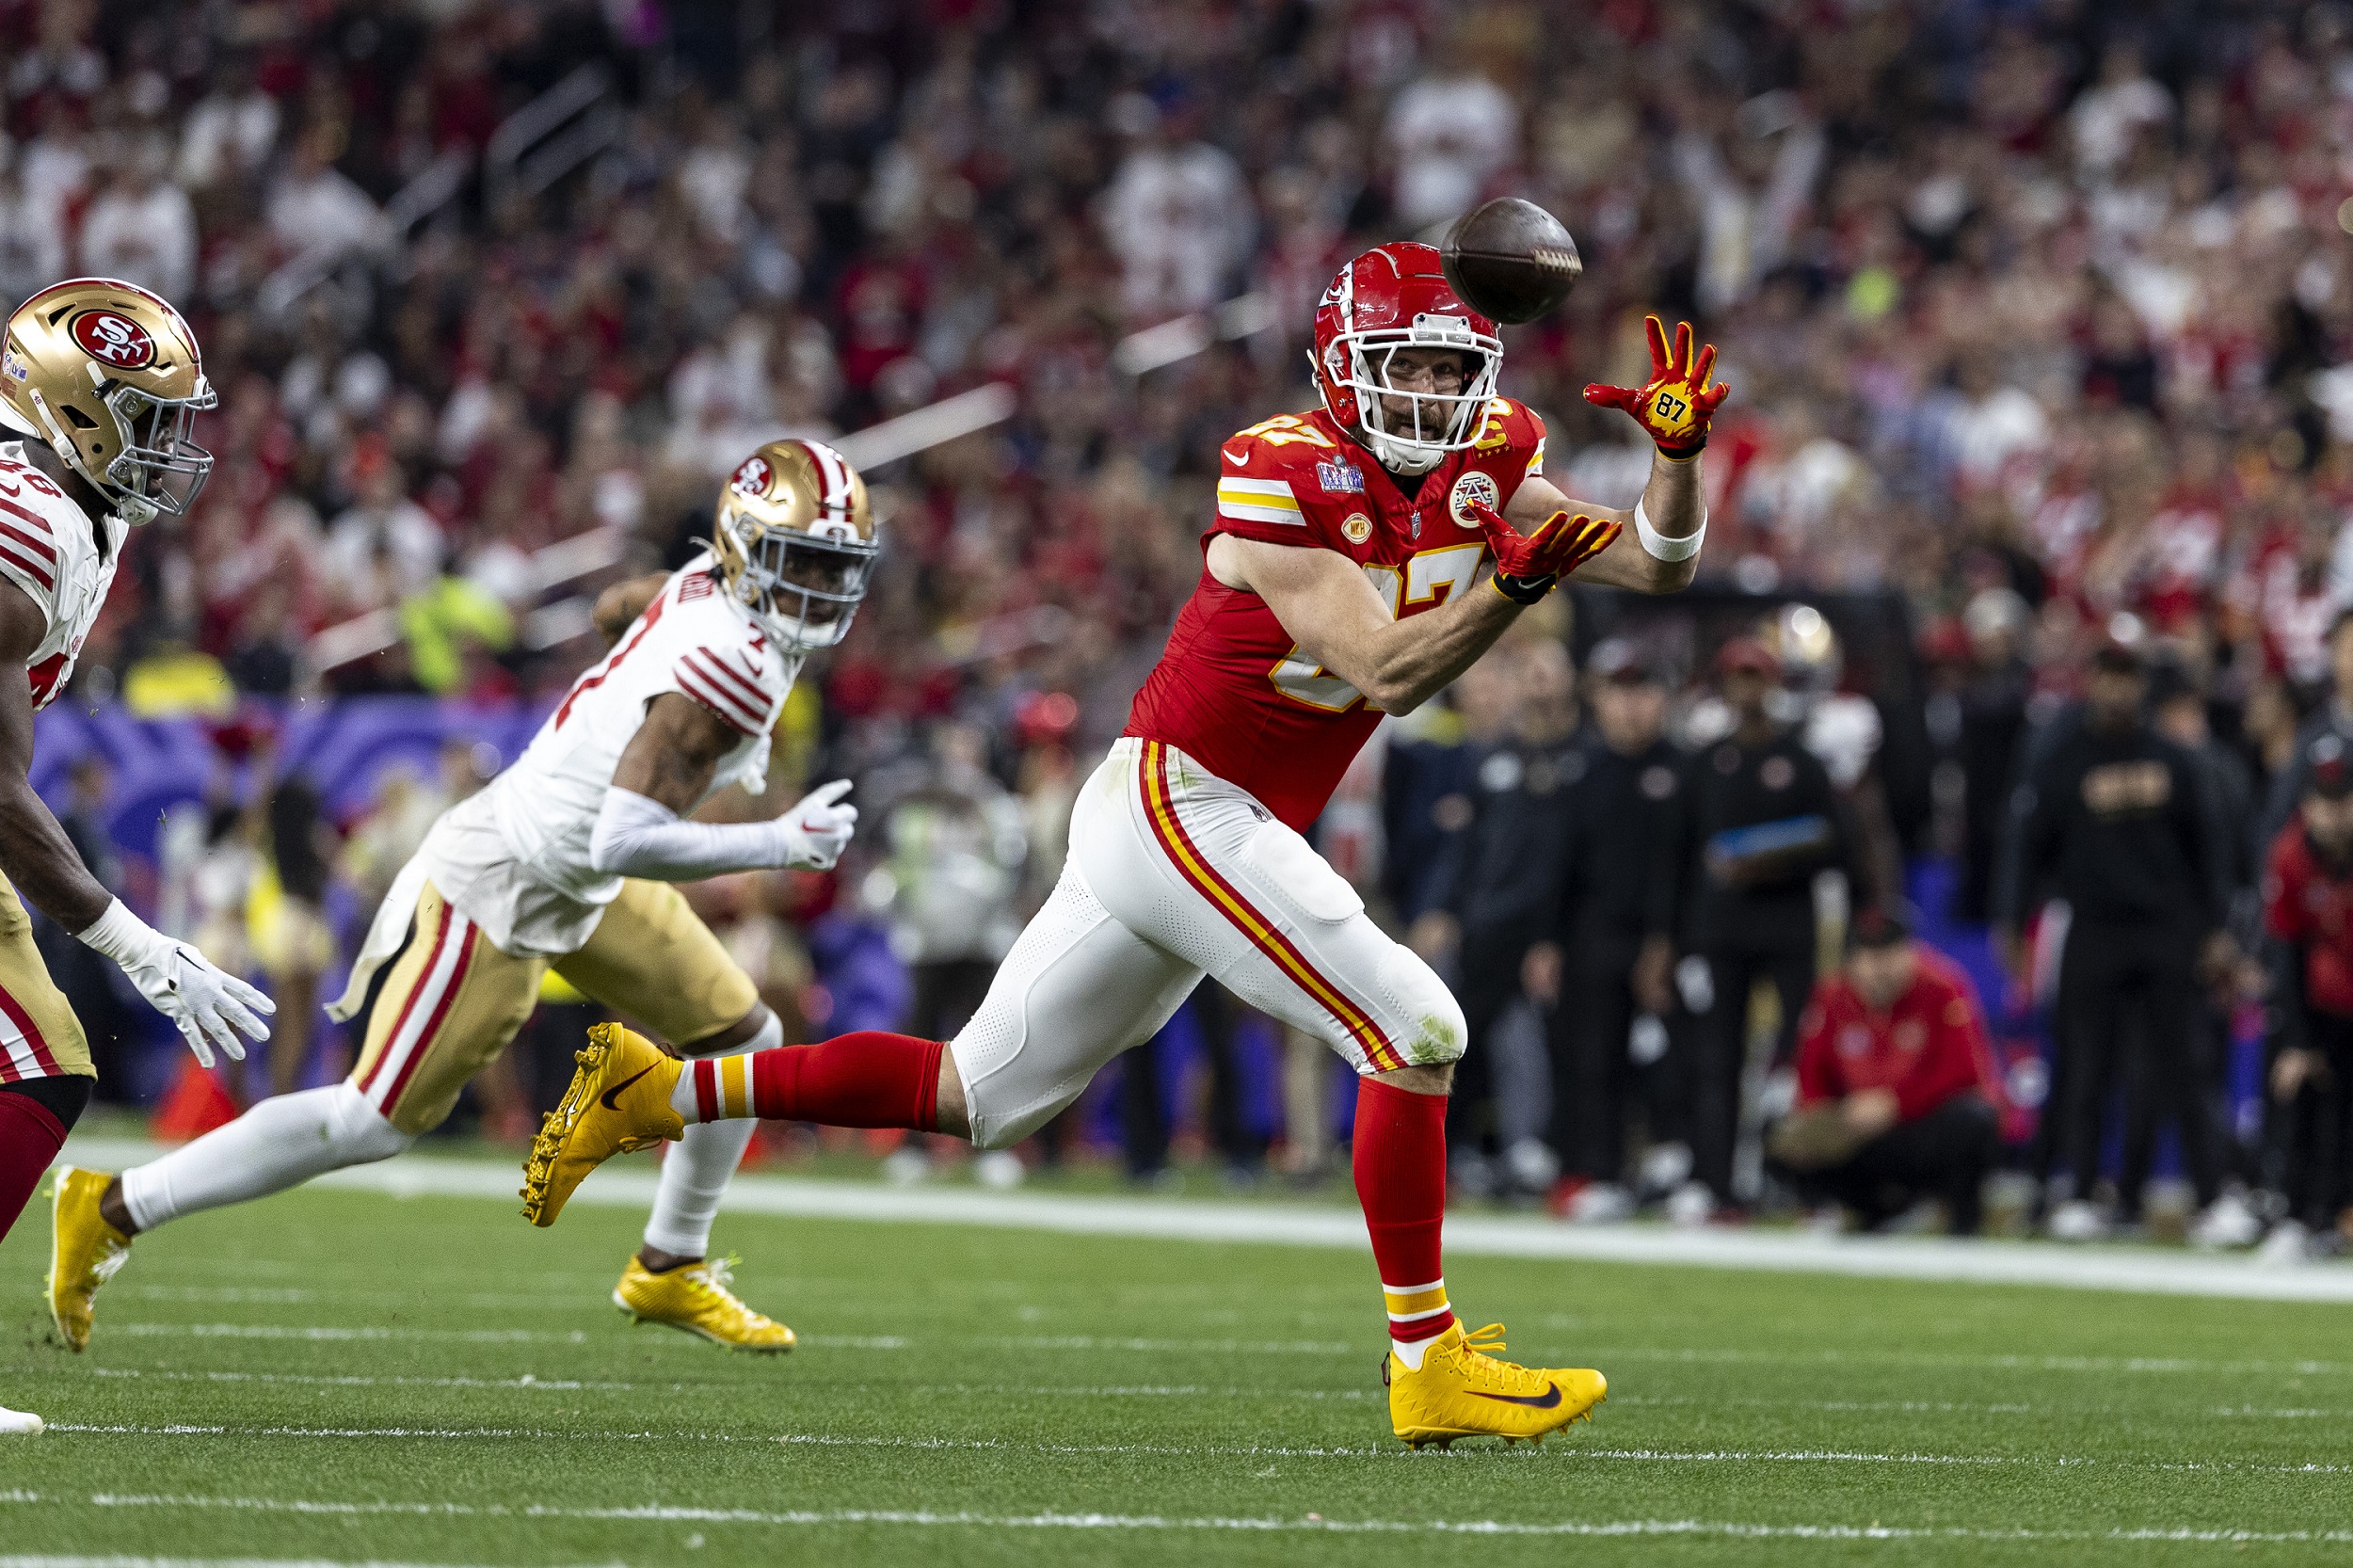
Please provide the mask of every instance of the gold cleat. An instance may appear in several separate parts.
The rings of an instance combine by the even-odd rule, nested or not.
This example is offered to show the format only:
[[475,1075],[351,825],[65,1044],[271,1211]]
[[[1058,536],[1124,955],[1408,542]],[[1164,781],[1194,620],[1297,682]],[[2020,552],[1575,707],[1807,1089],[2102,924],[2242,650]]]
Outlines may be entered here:
[[1444,1450],[1457,1438],[1492,1435],[1504,1437],[1508,1445],[1527,1437],[1540,1445],[1544,1436],[1578,1419],[1590,1419],[1592,1408],[1607,1398],[1607,1380],[1591,1369],[1523,1368],[1489,1353],[1505,1350],[1500,1323],[1466,1334],[1458,1320],[1429,1343],[1420,1368],[1409,1368],[1392,1353],[1383,1360],[1395,1434],[1414,1449],[1433,1443]]
[[639,1323],[651,1322],[678,1328],[731,1350],[773,1353],[792,1351],[796,1341],[793,1330],[747,1306],[730,1288],[732,1258],[713,1259],[656,1273],[648,1270],[633,1256],[612,1296],[614,1304]]
[[60,1166],[55,1178],[52,1261],[46,1282],[52,1317],[57,1331],[70,1349],[77,1352],[85,1351],[92,1328],[95,1292],[126,1262],[132,1240],[102,1217],[99,1204],[112,1178],[107,1173]]
[[619,1024],[592,1025],[586,1045],[576,1055],[577,1070],[556,1110],[548,1113],[524,1165],[523,1212],[536,1226],[552,1225],[574,1190],[596,1166],[616,1154],[633,1152],[683,1136],[684,1123],[669,1103],[684,1064]]

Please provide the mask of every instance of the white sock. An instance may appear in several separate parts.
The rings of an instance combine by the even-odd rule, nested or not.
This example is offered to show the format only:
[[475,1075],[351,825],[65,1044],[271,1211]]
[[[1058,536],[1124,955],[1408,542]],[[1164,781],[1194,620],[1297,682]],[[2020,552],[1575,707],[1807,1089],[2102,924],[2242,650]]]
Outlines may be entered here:
[[[675,1084],[670,1104],[673,1111],[685,1121],[690,1136],[700,1122],[700,1111],[696,1083],[696,1063],[690,1059]],[[666,1170],[667,1160],[665,1156],[664,1166]]]
[[134,1222],[142,1233],[179,1216],[279,1192],[330,1170],[383,1160],[405,1150],[414,1139],[397,1130],[346,1081],[259,1102],[236,1120],[157,1160],[122,1172],[122,1198]]
[[[681,1140],[666,1151],[661,1169],[656,1198],[644,1233],[646,1246],[684,1256],[706,1256],[712,1224],[722,1197],[758,1125],[754,1119],[744,1119],[696,1124],[692,1068],[680,1077],[672,1103],[683,1092],[688,1106],[680,1112],[690,1123]],[[780,1021],[772,1013],[760,1032],[743,1047],[727,1055],[744,1055],[782,1044]]]
[[1411,1370],[1420,1370],[1428,1348],[1436,1336],[1429,1338],[1408,1341],[1392,1339],[1390,1349],[1401,1365]]

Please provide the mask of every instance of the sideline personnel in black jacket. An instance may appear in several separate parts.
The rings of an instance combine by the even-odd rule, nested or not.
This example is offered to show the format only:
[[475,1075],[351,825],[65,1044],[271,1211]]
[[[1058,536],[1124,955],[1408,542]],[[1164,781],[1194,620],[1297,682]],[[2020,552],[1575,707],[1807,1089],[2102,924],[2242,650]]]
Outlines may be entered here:
[[[1468,1050],[1458,1067],[1449,1109],[1449,1142],[1465,1158],[1479,1152],[1502,1129],[1496,1099],[1508,1086],[1498,1082],[1493,1040],[1497,1023],[1524,992],[1523,964],[1531,945],[1548,934],[1557,903],[1561,859],[1570,822],[1570,797],[1587,765],[1588,744],[1582,735],[1573,666],[1564,645],[1545,639],[1523,648],[1516,669],[1516,707],[1512,734],[1482,750],[1470,770],[1470,822],[1448,843],[1444,869],[1431,880],[1433,895],[1449,915],[1459,967],[1456,989],[1465,1013]],[[1479,1167],[1467,1158],[1463,1162],[1465,1177]]]
[[[1799,734],[1772,718],[1768,703],[1781,672],[1772,653],[1753,638],[1728,642],[1716,660],[1724,700],[1737,716],[1734,733],[1704,748],[1688,763],[1670,863],[1654,882],[1659,901],[1683,900],[1676,925],[1685,957],[1676,973],[1686,1004],[1695,1015],[1692,1093],[1694,1178],[1707,1186],[1718,1205],[1729,1204],[1750,999],[1756,980],[1768,980],[1778,993],[1780,1018],[1773,1061],[1785,1064],[1792,1055],[1797,1025],[1817,977],[1817,936],[1812,884],[1819,871],[1847,865],[1847,840],[1835,791],[1822,763],[1806,749]],[[1668,917],[1655,910],[1655,928],[1668,928]]]
[[[1686,1117],[1673,1094],[1663,1017],[1670,1012],[1671,913],[1654,895],[1654,872],[1674,832],[1685,759],[1663,736],[1667,699],[1665,687],[1631,644],[1614,638],[1596,647],[1588,664],[1588,694],[1596,723],[1583,775],[1568,801],[1560,899],[1554,932],[1529,952],[1528,990],[1547,1008],[1554,1086],[1551,1142],[1568,1171],[1593,1184],[1586,1212],[1615,1217],[1631,1208],[1625,1190],[1627,1125],[1641,1103],[1651,1143],[1687,1142]],[[1632,1048],[1636,1019],[1649,1017],[1640,1061]]]
[[[2097,1176],[2106,1099],[2121,1072],[2150,1121],[2178,1119],[2185,1160],[2201,1207],[2217,1192],[2217,1150],[2196,1056],[2201,999],[2196,975],[2228,960],[2227,899],[2208,794],[2195,758],[2151,728],[2143,713],[2148,680],[2137,649],[2112,642],[2096,653],[2084,712],[2035,750],[2012,810],[2014,851],[1997,891],[1997,935],[2015,973],[2019,931],[2043,888],[2067,901],[2072,912],[2061,961],[2053,1093],[2038,1148],[2038,1169],[2046,1176],[2055,1154],[2071,1169],[2074,1202],[2083,1203]],[[2122,1219],[2137,1217],[2148,1160],[2144,1147],[2128,1160],[2120,1184]],[[2128,1031],[2139,1048],[2124,1051]]]

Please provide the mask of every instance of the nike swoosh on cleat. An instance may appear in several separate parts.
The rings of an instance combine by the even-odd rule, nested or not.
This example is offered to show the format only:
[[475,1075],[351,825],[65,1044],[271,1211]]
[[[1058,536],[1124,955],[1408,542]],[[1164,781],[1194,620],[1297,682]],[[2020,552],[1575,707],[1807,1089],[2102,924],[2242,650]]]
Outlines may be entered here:
[[1496,1401],[1543,1410],[1556,1408],[1561,1403],[1562,1395],[1557,1384],[1549,1384],[1545,1394],[1539,1396],[1508,1396],[1478,1392],[1476,1396]]
[[[640,1079],[654,1070],[656,1064],[649,1065],[629,1079],[608,1090],[600,1098],[600,1104],[609,1112],[617,1111],[616,1096]],[[1557,1403],[1557,1388],[1555,1401]]]

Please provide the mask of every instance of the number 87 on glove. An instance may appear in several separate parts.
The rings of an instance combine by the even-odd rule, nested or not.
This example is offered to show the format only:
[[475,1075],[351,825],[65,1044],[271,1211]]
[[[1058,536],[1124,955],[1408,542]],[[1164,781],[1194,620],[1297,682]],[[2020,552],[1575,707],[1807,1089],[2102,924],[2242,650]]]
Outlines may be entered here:
[[1597,407],[1621,408],[1643,426],[1664,456],[1679,461],[1694,456],[1705,446],[1712,416],[1730,392],[1726,384],[1709,384],[1718,352],[1713,344],[1701,346],[1695,360],[1690,324],[1679,322],[1671,349],[1658,316],[1645,317],[1646,335],[1652,364],[1652,377],[1639,389],[1594,383],[1585,387],[1584,397]]

